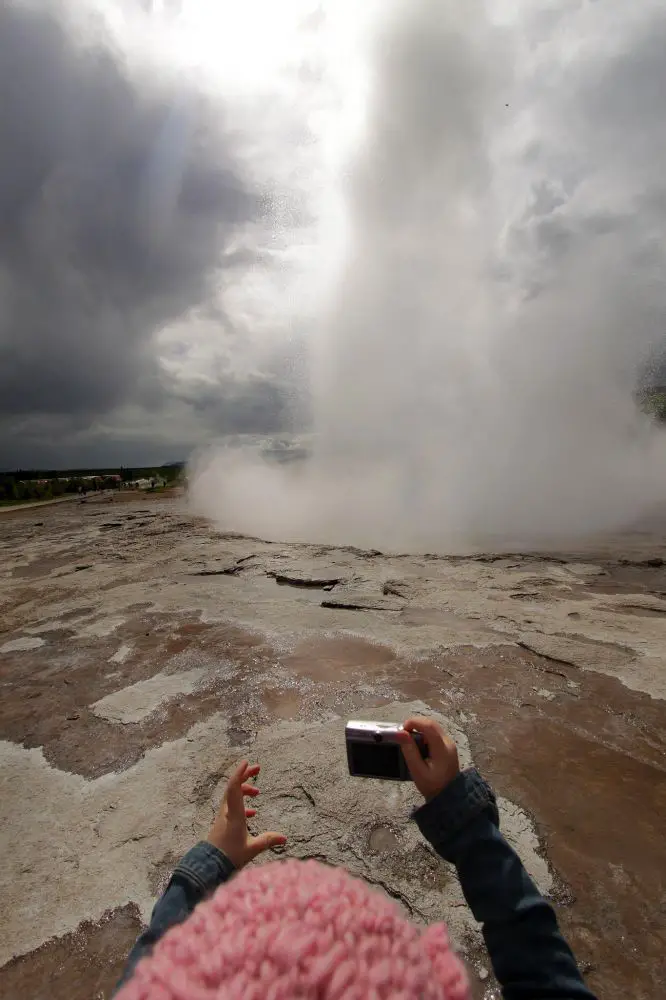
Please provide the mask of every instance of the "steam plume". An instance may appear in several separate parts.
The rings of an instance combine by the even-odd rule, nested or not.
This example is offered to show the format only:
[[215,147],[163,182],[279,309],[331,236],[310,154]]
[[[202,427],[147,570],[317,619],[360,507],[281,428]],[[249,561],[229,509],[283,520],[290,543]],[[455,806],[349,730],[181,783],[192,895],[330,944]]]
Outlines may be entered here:
[[[556,39],[535,76],[519,34],[492,26],[481,3],[439,4],[418,0],[400,8],[373,41],[374,81],[367,126],[345,194],[351,223],[345,261],[322,311],[314,378],[316,434],[312,458],[304,467],[278,470],[234,452],[202,457],[192,486],[195,505],[230,528],[275,537],[335,541],[402,549],[550,543],[623,523],[666,496],[666,445],[662,434],[638,411],[633,394],[640,368],[662,334],[666,306],[661,282],[666,193],[663,179],[629,154],[633,129],[643,154],[664,142],[664,123],[648,101],[666,72],[656,57],[654,35],[666,36],[666,18],[651,4],[612,39],[602,64],[588,74],[584,57],[572,64],[563,86],[546,95],[543,82],[563,58]],[[646,95],[639,130],[622,102],[617,109],[607,97],[622,84]],[[590,38],[595,36],[601,4],[562,10]],[[518,9],[525,32],[542,30],[535,6]]]

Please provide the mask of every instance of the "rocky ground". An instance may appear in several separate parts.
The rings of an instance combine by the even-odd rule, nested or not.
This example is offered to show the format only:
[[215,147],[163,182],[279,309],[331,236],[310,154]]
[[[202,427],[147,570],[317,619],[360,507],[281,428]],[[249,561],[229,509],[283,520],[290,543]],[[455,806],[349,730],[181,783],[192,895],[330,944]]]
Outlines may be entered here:
[[666,514],[625,535],[595,540],[575,553],[455,556],[393,556],[353,549],[273,543],[219,532],[189,514],[183,497],[114,499],[0,514],[0,777],[3,925],[0,941],[0,994],[4,997],[80,1000],[108,996],[124,959],[177,857],[205,832],[230,766],[243,754],[263,763],[260,823],[289,835],[287,854],[341,863],[394,896],[419,921],[446,918],[471,967],[477,997],[497,995],[483,947],[451,871],[432,854],[406,819],[416,796],[412,787],[350,778],[346,773],[342,724],[349,716],[400,720],[415,709],[436,713],[457,736],[464,762],[475,761],[501,795],[503,827],[543,890],[551,895],[591,986],[607,1000],[658,996],[664,980],[666,848],[666,702]]

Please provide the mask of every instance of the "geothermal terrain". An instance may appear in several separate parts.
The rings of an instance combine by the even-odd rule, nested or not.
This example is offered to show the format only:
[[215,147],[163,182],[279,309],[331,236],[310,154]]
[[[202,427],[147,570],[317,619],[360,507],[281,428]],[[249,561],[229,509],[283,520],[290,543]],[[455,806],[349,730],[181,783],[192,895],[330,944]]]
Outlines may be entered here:
[[414,788],[347,776],[342,727],[349,716],[400,720],[417,709],[438,716],[458,739],[462,760],[478,765],[501,797],[503,828],[541,888],[551,896],[590,984],[606,1000],[659,996],[665,974],[666,790],[666,510],[624,533],[549,553],[480,553],[467,556],[401,555],[309,544],[282,544],[220,532],[188,512],[185,497],[174,495],[67,503],[0,513],[0,784],[3,926],[0,942],[0,993],[3,997],[81,1000],[109,995],[123,961],[179,855],[204,835],[230,768],[243,755],[263,764],[258,822],[289,835],[286,855],[343,864],[395,898],[418,922],[445,919],[467,959],[478,998],[497,996],[487,956],[453,874],[421,840],[407,816],[417,800]]

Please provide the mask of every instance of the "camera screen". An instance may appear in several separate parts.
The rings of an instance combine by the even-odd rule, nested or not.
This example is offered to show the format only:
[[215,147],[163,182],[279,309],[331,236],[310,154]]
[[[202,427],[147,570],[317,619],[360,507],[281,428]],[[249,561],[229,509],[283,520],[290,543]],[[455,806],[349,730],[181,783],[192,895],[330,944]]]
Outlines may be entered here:
[[394,744],[382,744],[351,742],[350,747],[352,769],[354,774],[371,777],[399,779],[400,775],[400,747]]

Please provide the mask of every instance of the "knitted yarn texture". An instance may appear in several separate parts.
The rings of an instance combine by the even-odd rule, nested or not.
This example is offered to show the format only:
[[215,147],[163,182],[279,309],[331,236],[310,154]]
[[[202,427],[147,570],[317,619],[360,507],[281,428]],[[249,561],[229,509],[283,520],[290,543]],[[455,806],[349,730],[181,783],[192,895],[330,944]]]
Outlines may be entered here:
[[170,929],[156,945],[152,954],[139,963],[132,978],[118,994],[117,1000],[390,1000],[470,1000],[469,986],[464,967],[451,948],[444,923],[421,929],[404,918],[397,905],[342,869],[329,867],[312,860],[276,862],[244,869],[196,908],[186,921]]

